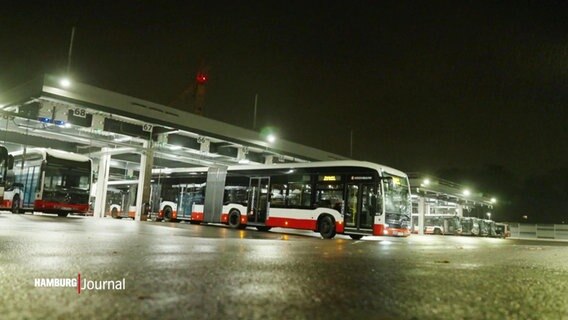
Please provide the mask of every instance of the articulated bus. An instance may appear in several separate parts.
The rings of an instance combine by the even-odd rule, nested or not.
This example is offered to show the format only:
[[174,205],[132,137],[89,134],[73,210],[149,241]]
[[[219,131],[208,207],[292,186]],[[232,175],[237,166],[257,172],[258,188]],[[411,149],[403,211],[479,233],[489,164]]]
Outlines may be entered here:
[[226,224],[234,228],[242,229],[248,226],[267,231],[274,227],[302,229],[319,232],[323,238],[329,239],[338,234],[345,234],[356,240],[368,235],[408,236],[410,232],[411,207],[409,182],[406,174],[398,170],[369,162],[353,161],[332,161],[324,162],[245,166],[233,166],[221,168],[181,168],[168,170],[154,169],[152,190],[159,193],[160,203],[158,219],[187,220],[191,223],[209,222]]
[[21,152],[13,153],[13,170],[8,171],[6,183],[2,205],[2,209],[10,209],[14,213],[23,213],[27,211],[37,211],[47,213],[54,213],[64,217],[71,213],[86,213],[89,208],[89,195],[91,183],[91,159],[85,156],[62,151],[40,148],[34,148]]

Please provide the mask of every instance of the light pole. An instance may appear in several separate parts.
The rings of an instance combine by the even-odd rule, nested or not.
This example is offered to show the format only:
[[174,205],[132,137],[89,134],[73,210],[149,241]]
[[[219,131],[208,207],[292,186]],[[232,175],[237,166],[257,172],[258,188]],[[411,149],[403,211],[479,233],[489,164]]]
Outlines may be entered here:
[[60,85],[64,88],[68,88],[71,84],[71,82],[69,78],[70,76],[71,61],[72,57],[74,39],[75,35],[75,26],[72,27],[72,28],[70,41],[67,60],[66,75],[64,78],[60,79]]
[[255,94],[254,104],[253,121],[253,130],[256,130],[256,126],[257,110],[258,94]]
[[73,50],[73,46],[75,34],[75,26],[73,26],[72,29],[68,54],[67,68],[66,69],[67,76],[69,76],[70,71],[72,54]]
[[350,158],[353,158],[353,130],[351,127],[350,132]]

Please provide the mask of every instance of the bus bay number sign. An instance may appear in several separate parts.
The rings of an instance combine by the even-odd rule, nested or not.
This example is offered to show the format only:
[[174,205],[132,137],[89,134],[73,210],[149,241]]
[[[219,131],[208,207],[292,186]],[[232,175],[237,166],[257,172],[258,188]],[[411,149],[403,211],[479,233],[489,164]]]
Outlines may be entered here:
[[77,108],[73,109],[73,114],[75,117],[86,118],[87,114],[86,110],[82,108]]
[[142,127],[143,131],[148,132],[152,132],[153,126],[154,125],[148,124],[146,123],[145,125],[144,123]]

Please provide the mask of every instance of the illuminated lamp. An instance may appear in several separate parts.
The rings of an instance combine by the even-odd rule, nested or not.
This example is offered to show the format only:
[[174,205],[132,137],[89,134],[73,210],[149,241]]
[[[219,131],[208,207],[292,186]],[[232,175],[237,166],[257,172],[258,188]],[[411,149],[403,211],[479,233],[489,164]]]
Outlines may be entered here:
[[67,78],[62,78],[59,83],[62,87],[66,88],[70,87],[71,83],[71,81]]
[[202,85],[206,84],[207,80],[207,75],[205,73],[201,73],[201,72],[197,74],[196,79],[197,83],[200,85]]

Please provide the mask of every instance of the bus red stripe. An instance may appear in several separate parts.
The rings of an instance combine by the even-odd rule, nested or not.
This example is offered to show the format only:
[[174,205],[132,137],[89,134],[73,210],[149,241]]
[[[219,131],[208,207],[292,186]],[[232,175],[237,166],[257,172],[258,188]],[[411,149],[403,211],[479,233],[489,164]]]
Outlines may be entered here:
[[68,208],[71,210],[61,210],[64,211],[68,211],[81,212],[83,213],[88,211],[89,204],[72,204],[57,202],[48,201],[40,200],[34,200],[34,209],[40,210],[60,210],[63,208]]
[[203,213],[201,212],[192,212],[191,215],[191,220],[198,221],[203,221]]
[[266,221],[266,226],[274,227],[293,228],[311,230],[315,230],[317,221],[313,220],[305,219],[296,219],[276,217],[269,217]]
[[10,200],[4,200],[2,201],[0,206],[3,208],[11,208],[12,206],[12,201]]

